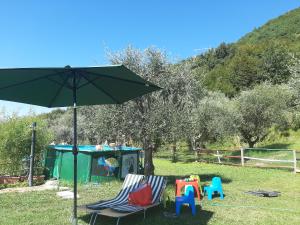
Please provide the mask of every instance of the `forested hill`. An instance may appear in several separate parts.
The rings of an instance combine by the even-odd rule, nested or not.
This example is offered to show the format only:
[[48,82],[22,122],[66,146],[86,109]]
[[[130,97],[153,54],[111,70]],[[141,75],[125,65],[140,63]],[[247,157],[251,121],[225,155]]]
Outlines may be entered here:
[[204,85],[208,89],[214,91],[220,91],[224,93],[228,96],[235,96],[243,90],[251,89],[256,85],[261,83],[267,81],[273,84],[280,84],[288,82],[290,75],[289,67],[293,62],[293,55],[300,57],[300,7],[275,19],[271,20],[261,27],[247,34],[237,42],[229,44],[221,43],[219,46],[193,58],[187,59],[193,63],[193,70],[196,76]]
[[271,40],[277,40],[285,42],[290,47],[295,49],[300,50],[300,8],[298,8],[276,18],[271,20],[261,27],[247,34],[239,40],[238,44],[255,44]]

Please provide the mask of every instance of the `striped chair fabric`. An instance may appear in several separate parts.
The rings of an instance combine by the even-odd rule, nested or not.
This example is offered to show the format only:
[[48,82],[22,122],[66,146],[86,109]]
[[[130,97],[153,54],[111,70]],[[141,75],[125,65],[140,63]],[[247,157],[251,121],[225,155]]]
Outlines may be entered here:
[[[151,176],[147,177],[147,183],[149,183],[152,189],[152,199],[153,197],[152,204],[153,206],[158,204],[160,203],[162,194],[166,186],[166,180],[164,177],[160,176],[156,176],[150,175]],[[128,202],[127,202],[109,207],[117,211],[124,212],[136,212],[144,209],[146,207],[144,207],[133,205],[128,204]]]
[[125,178],[121,190],[117,196],[113,199],[102,202],[104,201],[101,201],[97,202],[86,205],[86,208],[94,210],[100,210],[106,208],[112,207],[117,205],[124,204],[128,203],[128,196],[130,192],[139,186],[140,182],[144,179],[144,175],[130,174],[128,174]]

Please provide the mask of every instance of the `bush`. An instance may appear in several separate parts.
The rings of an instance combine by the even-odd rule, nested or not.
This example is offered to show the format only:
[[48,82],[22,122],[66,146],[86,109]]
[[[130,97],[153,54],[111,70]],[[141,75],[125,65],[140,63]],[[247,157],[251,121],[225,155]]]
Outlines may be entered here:
[[33,122],[37,122],[36,135],[35,158],[35,166],[41,166],[42,162],[42,151],[49,142],[51,140],[51,136],[48,130],[45,122],[42,117],[29,116],[25,117],[19,117],[15,116],[8,118],[0,124],[0,173],[4,174],[15,175],[20,175],[25,172],[23,170],[26,165],[28,161],[30,155],[31,143],[31,138],[32,130],[31,125]]

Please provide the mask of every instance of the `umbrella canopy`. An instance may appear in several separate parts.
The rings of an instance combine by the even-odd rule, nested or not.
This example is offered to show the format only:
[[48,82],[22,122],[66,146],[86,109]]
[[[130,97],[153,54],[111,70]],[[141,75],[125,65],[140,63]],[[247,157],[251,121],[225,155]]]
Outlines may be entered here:
[[74,89],[75,88],[77,96],[76,102],[77,106],[84,105],[115,104],[119,104],[142,95],[160,89],[152,83],[146,81],[121,64],[115,66],[70,68],[72,67],[58,68],[29,68],[7,69],[0,69],[0,99],[3,100],[25,103],[47,107],[61,107],[73,105]]
[[82,67],[72,68],[69,66],[62,68],[27,68],[5,69],[0,69],[0,99],[4,100],[30,104],[47,107],[58,107],[73,106],[73,126],[74,130],[73,143],[74,167],[74,197],[73,220],[73,224],[77,224],[77,156],[78,152],[77,143],[77,111],[75,107],[85,105],[119,104],[153,91],[159,90],[159,87],[143,79],[122,65],[114,65],[116,66],[92,67]]

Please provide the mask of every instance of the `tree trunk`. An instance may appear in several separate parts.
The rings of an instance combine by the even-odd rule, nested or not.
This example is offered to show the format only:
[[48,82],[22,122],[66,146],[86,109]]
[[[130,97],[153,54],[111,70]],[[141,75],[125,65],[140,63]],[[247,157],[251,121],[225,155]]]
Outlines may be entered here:
[[254,146],[260,139],[259,137],[255,137],[254,141],[253,139],[248,139],[249,148],[253,148]]
[[190,138],[189,141],[190,145],[190,149],[193,153],[194,152],[195,163],[196,162],[198,161],[198,156],[199,158],[198,153],[198,152],[196,148],[196,142],[195,138]]
[[250,141],[248,141],[249,148],[253,148],[256,142]]
[[176,142],[173,142],[172,147],[172,151],[171,149],[172,153],[172,162],[176,162],[176,155],[177,149]]
[[149,175],[153,175],[154,173],[153,155],[153,144],[152,146],[150,142],[146,137],[144,140],[143,146],[144,144],[144,150],[145,154],[144,161],[144,175],[148,176]]

